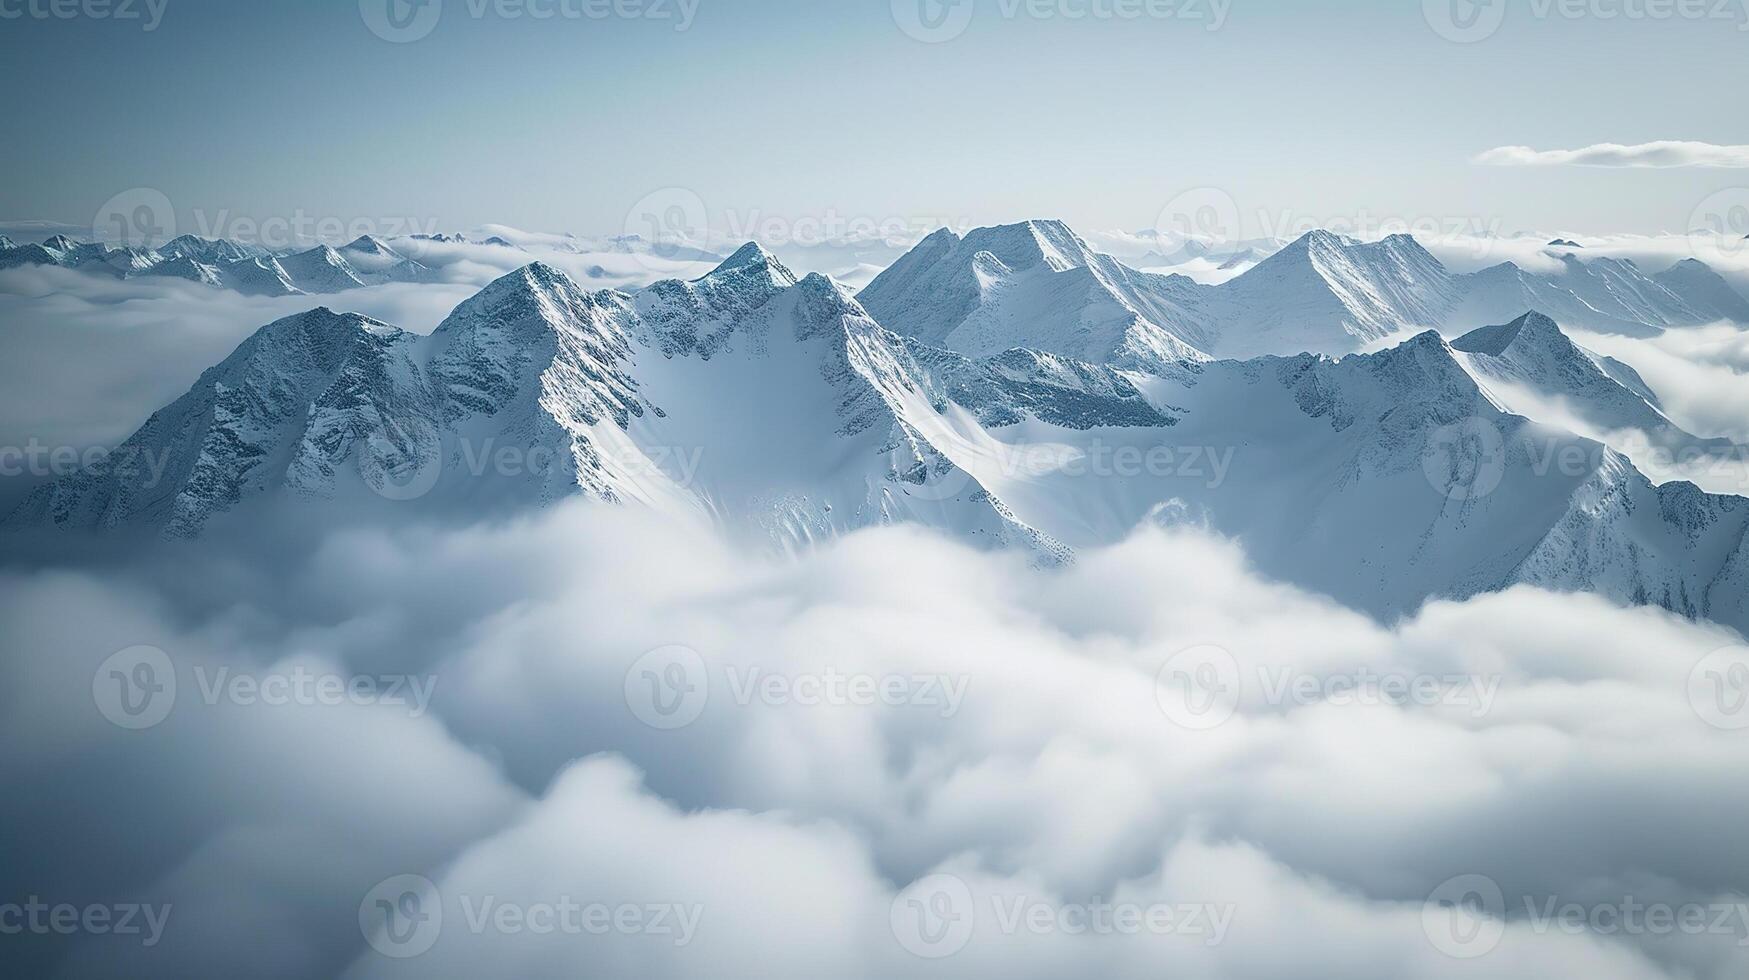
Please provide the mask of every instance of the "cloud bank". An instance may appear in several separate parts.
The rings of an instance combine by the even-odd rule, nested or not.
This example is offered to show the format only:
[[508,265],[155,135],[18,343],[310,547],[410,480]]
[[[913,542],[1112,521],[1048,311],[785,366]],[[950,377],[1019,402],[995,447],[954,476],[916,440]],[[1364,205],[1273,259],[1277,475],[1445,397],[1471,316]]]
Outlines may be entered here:
[[[1749,888],[1745,735],[1693,694],[1697,668],[1743,642],[1728,630],[1533,589],[1429,607],[1389,626],[1251,573],[1238,545],[1192,532],[1154,530],[1050,572],[901,527],[863,532],[791,560],[753,558],[701,532],[652,523],[633,511],[577,503],[501,527],[332,529],[270,556],[252,544],[166,545],[82,567],[14,568],[0,575],[0,776],[0,899],[169,906],[161,941],[79,931],[7,937],[14,962],[31,975],[862,977],[1170,976],[1227,980],[1313,974],[1389,980],[1468,977],[1738,978],[1749,965],[1749,924],[1735,918]],[[104,666],[143,644],[164,652],[177,686],[161,722],[135,730],[116,725]],[[1696,934],[1621,926],[1608,913],[1646,904],[1721,913]],[[369,678],[360,695],[266,697],[295,677]],[[431,684],[424,711],[380,683],[398,675]],[[1484,882],[1475,911],[1450,890]]]
[[1668,168],[1691,167],[1722,168],[1749,168],[1749,145],[1719,145],[1694,141],[1655,141],[1633,145],[1601,143],[1575,149],[1538,150],[1525,146],[1501,146],[1486,151],[1474,159],[1477,164],[1497,166],[1578,166],[1616,168]]

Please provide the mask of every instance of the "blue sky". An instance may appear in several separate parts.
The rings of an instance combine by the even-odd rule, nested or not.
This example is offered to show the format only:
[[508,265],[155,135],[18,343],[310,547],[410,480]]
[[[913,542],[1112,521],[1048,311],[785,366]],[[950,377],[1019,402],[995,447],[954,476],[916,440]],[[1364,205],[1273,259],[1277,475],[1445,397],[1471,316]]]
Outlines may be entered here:
[[[707,204],[713,225],[824,215],[986,222],[1050,215],[1087,228],[1147,228],[1182,191],[1213,186],[1236,202],[1249,234],[1271,231],[1258,223],[1381,216],[1587,233],[1680,231],[1708,194],[1749,183],[1745,168],[1480,167],[1473,157],[1497,145],[1555,149],[1670,139],[1749,144],[1749,33],[1739,0],[1701,17],[1627,18],[1648,0],[1590,0],[1575,18],[1534,0],[1511,1],[1497,30],[1483,40],[1456,44],[1434,30],[1421,2],[1231,0],[1217,31],[1210,0],[1167,16],[1103,17],[1120,0],[973,0],[963,32],[938,44],[907,36],[890,0],[701,0],[683,32],[678,0],[618,0],[661,4],[667,19],[509,16],[479,0],[446,0],[429,34],[408,44],[385,41],[366,25],[372,0],[168,0],[153,31],[140,18],[35,16],[49,0],[0,0],[0,77],[8,92],[0,217],[89,224],[103,202],[130,188],[155,188],[173,203],[183,232],[288,216],[395,221],[460,230],[489,222],[583,234],[621,231],[635,202],[662,188],[685,188]],[[529,0],[578,12],[586,0]]]

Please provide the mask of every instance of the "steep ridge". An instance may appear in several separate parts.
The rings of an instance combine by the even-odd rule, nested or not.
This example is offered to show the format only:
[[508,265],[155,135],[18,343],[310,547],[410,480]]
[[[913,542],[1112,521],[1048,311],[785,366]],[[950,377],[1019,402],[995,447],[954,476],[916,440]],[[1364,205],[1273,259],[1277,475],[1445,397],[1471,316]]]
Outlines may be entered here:
[[1552,319],[1533,311],[1507,324],[1482,328],[1451,342],[1459,358],[1495,400],[1513,412],[1602,441],[1633,459],[1644,472],[1657,479],[1686,478],[1700,482],[1705,488],[1730,493],[1749,492],[1749,449],[1725,439],[1704,439],[1687,432],[1665,415],[1656,397],[1632,367],[1587,351],[1572,342]]
[[861,291],[857,298],[878,321],[932,345],[986,357],[1014,347],[1039,350],[1087,361],[1168,370],[1184,362],[1204,360],[1209,333],[1198,311],[1205,289],[1186,277],[1140,273],[1096,252],[1059,221],[1032,221],[972,231],[962,239],[946,228],[932,234]]
[[1409,235],[1395,235],[1375,243],[1365,243],[1323,231],[1312,231],[1217,291],[1209,309],[1220,330],[1213,354],[1224,357],[1246,357],[1269,353],[1320,352],[1347,353],[1410,328],[1430,328],[1442,324],[1459,298],[1459,286],[1441,264]]
[[1722,277],[1705,263],[1689,257],[1653,277],[1657,282],[1682,299],[1687,306],[1701,316],[1713,320],[1729,320],[1741,323],[1749,323],[1749,299],[1738,292]]
[[279,265],[297,288],[309,293],[333,293],[363,286],[364,282],[346,260],[332,248],[324,244],[304,251],[278,258]]
[[275,490],[320,491],[331,482],[336,467],[368,431],[398,431],[404,419],[430,417],[432,407],[413,358],[416,336],[367,318],[321,308],[273,322],[255,333],[222,362],[202,374],[190,391],[156,413],[113,454],[114,465],[62,479],[35,491],[7,521],[12,525],[101,526],[148,525],[178,536],[197,533],[209,519],[246,498]]

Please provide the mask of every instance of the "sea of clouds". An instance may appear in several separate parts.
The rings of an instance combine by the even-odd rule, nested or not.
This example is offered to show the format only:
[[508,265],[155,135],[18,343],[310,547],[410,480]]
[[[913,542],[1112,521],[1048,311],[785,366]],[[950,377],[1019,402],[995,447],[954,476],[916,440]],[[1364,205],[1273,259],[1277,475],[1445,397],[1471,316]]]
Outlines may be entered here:
[[[1429,607],[1389,625],[1252,574],[1238,545],[1191,531],[1151,530],[1053,571],[900,527],[863,532],[796,558],[761,557],[630,510],[579,503],[495,527],[357,526],[274,534],[235,528],[198,545],[161,543],[84,559],[10,564],[0,578],[0,775],[0,927],[9,901],[158,910],[156,936],[84,927],[6,935],[9,959],[31,976],[987,976],[1739,978],[1749,964],[1749,786],[1737,777],[1749,761],[1749,718],[1707,698],[1707,664],[1730,666],[1743,638],[1716,627],[1531,589]],[[150,660],[157,694],[122,687]]]

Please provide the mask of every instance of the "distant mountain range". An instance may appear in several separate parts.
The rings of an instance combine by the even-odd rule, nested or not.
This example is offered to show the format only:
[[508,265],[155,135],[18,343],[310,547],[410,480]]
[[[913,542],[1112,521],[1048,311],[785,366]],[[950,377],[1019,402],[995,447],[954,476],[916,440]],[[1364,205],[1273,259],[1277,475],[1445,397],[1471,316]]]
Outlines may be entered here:
[[1586,261],[1566,252],[1554,257],[1561,269],[1553,274],[1534,273],[1508,261],[1471,274],[1454,274],[1407,234],[1367,243],[1323,231],[1312,231],[1226,283],[1206,286],[1185,276],[1138,273],[1095,251],[1059,221],[1034,221],[974,231],[962,238],[945,229],[924,240],[869,284],[858,296],[878,320],[960,351],[979,352],[1011,342],[1070,356],[1164,364],[1189,354],[1223,358],[1308,352],[1341,355],[1427,328],[1452,336],[1480,326],[1509,322],[1529,310],[1541,311],[1569,328],[1644,336],[1666,329],[1728,319],[1749,323],[1749,302],[1706,264],[1691,258],[1653,276],[1630,261],[1606,257]]
[[322,244],[303,251],[274,252],[260,246],[184,235],[154,249],[75,242],[61,235],[39,244],[0,247],[0,269],[31,265],[49,265],[95,272],[120,278],[171,277],[256,296],[334,293],[389,282],[430,282],[438,280],[435,271],[368,235],[337,249]]
[[[663,281],[636,292],[590,291],[538,261],[496,281],[462,304],[427,338],[325,307],[266,325],[129,438],[121,455],[163,460],[162,474],[136,468],[78,474],[41,488],[5,521],[12,529],[145,527],[191,537],[249,500],[286,499],[321,507],[396,506],[435,516],[505,514],[579,495],[706,520],[742,537],[789,550],[875,524],[921,523],[980,545],[1019,548],[1048,563],[1121,538],[1142,522],[1195,522],[1242,540],[1259,569],[1387,617],[1435,596],[1462,596],[1521,583],[1585,591],[1749,628],[1749,499],[1649,480],[1611,448],[1514,413],[1515,398],[1558,399],[1600,429],[1637,428],[1668,444],[1727,454],[1739,448],[1682,432],[1633,370],[1574,345],[1557,317],[1523,310],[1448,342],[1429,329],[1387,348],[1337,359],[1311,352],[1223,359],[1223,351],[1359,344],[1478,302],[1477,279],[1451,275],[1407,238],[1364,244],[1321,233],[1305,237],[1224,289],[1136,272],[1093,252],[1058,222],[929,236],[858,296],[820,275],[800,277],[752,243],[696,281]],[[1533,281],[1603,316],[1584,294],[1669,321],[1678,310],[1699,323],[1698,296],[1725,302],[1704,268],[1677,272],[1674,290],[1620,262]],[[306,253],[287,275],[336,276],[355,265],[344,251]]]

